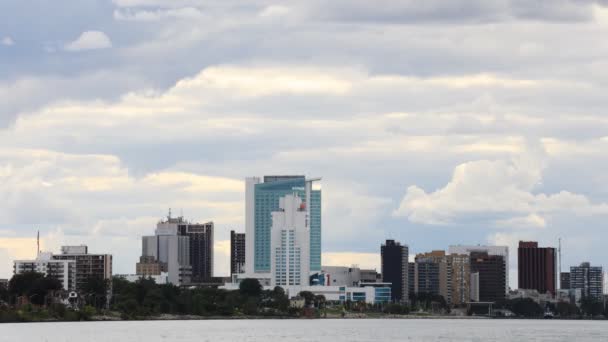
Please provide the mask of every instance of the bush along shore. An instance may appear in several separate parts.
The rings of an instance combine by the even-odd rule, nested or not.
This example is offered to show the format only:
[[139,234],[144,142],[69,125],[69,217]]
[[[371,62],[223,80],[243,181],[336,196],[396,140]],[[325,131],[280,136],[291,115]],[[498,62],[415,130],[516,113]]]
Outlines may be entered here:
[[[76,297],[67,295],[57,280],[38,273],[25,273],[13,276],[7,287],[0,287],[0,322],[88,321],[93,320],[139,320],[284,318],[469,318],[476,313],[464,308],[450,309],[441,296],[424,294],[410,296],[410,305],[392,304],[372,305],[360,302],[335,303],[326,301],[325,297],[304,291],[296,298],[290,300],[282,288],[278,287],[265,291],[256,279],[246,279],[241,282],[239,290],[231,291],[214,288],[181,288],[170,284],[158,285],[153,280],[143,278],[135,282],[129,282],[120,278],[114,278],[111,283],[100,279],[90,279]],[[495,313],[509,312],[508,317],[527,318],[544,318],[548,310],[560,318],[577,319],[587,318],[604,319],[608,313],[603,303],[583,299],[580,306],[566,303],[560,303],[543,308],[531,299],[516,299],[495,303],[494,308]],[[113,296],[107,296],[111,290]]]

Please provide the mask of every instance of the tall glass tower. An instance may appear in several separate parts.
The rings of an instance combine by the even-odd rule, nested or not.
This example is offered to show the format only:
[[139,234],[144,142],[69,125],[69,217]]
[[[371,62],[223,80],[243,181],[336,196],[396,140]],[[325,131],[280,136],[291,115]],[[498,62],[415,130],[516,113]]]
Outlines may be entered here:
[[307,179],[302,175],[288,176],[265,176],[262,183],[258,177],[246,178],[246,273],[271,273],[271,240],[272,212],[280,210],[279,199],[287,195],[295,194],[304,200],[308,215],[307,220],[310,230],[310,271],[321,271],[321,190],[313,187],[313,182],[321,179]]

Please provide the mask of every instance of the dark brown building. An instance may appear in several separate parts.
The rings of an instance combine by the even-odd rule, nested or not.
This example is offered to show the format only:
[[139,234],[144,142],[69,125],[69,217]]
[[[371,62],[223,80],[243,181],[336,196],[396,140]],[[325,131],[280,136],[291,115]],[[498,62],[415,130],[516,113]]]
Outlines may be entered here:
[[230,258],[231,276],[235,274],[245,273],[245,233],[236,233],[235,231],[231,231],[230,240]]
[[194,283],[201,283],[208,282],[213,276],[213,268],[214,238],[213,234],[214,228],[213,222],[198,224],[183,222],[178,225],[178,234],[182,236],[189,236],[189,247],[190,261],[192,268],[192,276],[191,281]]
[[521,289],[533,289],[543,294],[548,292],[552,294],[556,294],[556,253],[555,248],[547,247],[543,248],[539,248],[537,242],[520,241],[518,251],[518,287]]
[[479,291],[479,302],[494,302],[502,300],[505,298],[506,278],[506,272],[508,272],[503,256],[495,255],[490,255],[486,252],[471,252],[470,257],[470,270],[471,274],[475,273],[479,273],[479,282],[477,288]]

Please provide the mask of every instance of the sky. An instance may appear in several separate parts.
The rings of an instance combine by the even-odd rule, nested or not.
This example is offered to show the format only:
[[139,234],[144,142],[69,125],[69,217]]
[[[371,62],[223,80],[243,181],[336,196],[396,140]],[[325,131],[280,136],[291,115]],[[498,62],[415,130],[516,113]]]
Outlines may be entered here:
[[57,252],[63,244],[87,244],[92,252],[114,254],[114,273],[133,273],[141,248],[140,236],[153,234],[156,223],[171,209],[194,222],[215,222],[215,275],[229,274],[229,230],[244,231],[244,177],[272,174],[300,174],[323,178],[323,264],[380,268],[379,245],[388,237],[409,245],[411,254],[446,248],[453,244],[496,244],[510,246],[511,286],[516,287],[516,247],[518,240],[537,240],[543,246],[556,246],[562,238],[563,268],[586,261],[607,267],[608,168],[608,1],[598,0],[429,0],[423,1],[304,0],[127,0],[33,1],[5,0],[0,3],[0,277],[10,277],[13,259],[34,258],[38,229],[43,249]]

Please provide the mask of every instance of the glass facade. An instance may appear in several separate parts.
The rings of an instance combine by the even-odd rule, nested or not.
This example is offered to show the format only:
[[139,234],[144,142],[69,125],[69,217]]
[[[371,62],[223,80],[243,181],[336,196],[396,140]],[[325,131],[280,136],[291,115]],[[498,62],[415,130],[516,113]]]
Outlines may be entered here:
[[375,303],[389,303],[391,300],[391,288],[389,287],[378,287],[376,288],[375,289]]
[[353,292],[352,295],[352,301],[357,302],[365,302],[366,300],[366,293],[364,292]]
[[[255,272],[270,272],[271,268],[271,237],[272,217],[271,212],[279,210],[279,199],[287,195],[296,193],[305,203],[306,199],[305,192],[306,181],[304,176],[298,176],[296,177],[265,177],[265,182],[256,184],[254,194],[255,201],[254,218],[255,225],[254,256],[254,268]],[[310,271],[321,271],[321,190],[312,190],[311,194],[310,213]]]

